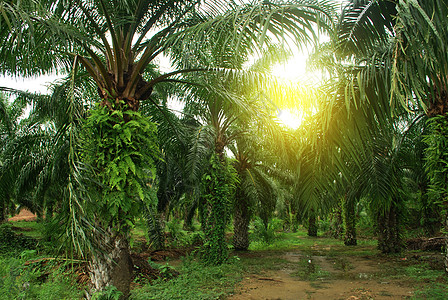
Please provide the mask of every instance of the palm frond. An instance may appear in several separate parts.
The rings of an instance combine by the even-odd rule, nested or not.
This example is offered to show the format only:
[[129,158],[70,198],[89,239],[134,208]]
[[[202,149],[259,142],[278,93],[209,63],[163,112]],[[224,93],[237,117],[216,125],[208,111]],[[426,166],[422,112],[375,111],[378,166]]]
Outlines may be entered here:
[[372,0],[357,0],[349,2],[341,13],[336,30],[338,37],[338,43],[336,47],[339,55],[344,56],[351,55],[354,53],[361,53],[365,56],[373,52],[374,48],[380,44],[388,41],[394,33],[395,19],[393,18],[397,15],[396,1],[388,0],[384,1]]

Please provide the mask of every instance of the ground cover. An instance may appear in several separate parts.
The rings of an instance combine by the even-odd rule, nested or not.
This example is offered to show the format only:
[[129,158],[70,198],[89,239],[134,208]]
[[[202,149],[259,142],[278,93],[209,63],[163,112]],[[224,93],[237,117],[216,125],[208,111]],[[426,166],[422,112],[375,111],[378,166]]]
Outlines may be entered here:
[[448,292],[446,285],[446,276],[443,271],[442,259],[439,253],[412,251],[407,251],[397,256],[387,256],[379,254],[372,242],[367,241],[358,246],[345,247],[341,242],[338,244],[325,238],[310,238],[299,235],[295,237],[303,241],[300,246],[294,245],[289,249],[276,252],[262,250],[240,255],[243,262],[249,264],[259,261],[277,261],[277,264],[264,264],[262,268],[258,267],[249,270],[232,295],[228,299],[238,300],[247,299],[404,299],[446,299]]
[[[301,227],[297,233],[276,233],[270,245],[259,240],[252,243],[250,251],[244,252],[232,252],[228,263],[221,266],[207,266],[200,263],[197,253],[197,248],[169,248],[162,251],[153,251],[148,249],[141,228],[137,228],[136,241],[133,249],[135,254],[157,271],[158,277],[137,276],[132,285],[131,299],[229,299],[233,300],[252,299],[346,299],[354,300],[375,299],[448,299],[448,280],[444,273],[441,253],[428,251],[409,250],[397,255],[383,255],[378,251],[374,240],[360,240],[358,246],[344,246],[341,240],[323,237],[313,238],[306,236],[306,231]],[[31,246],[25,243],[23,249],[10,255],[3,253],[1,259],[0,282],[0,299],[45,299],[42,297],[73,299],[81,299],[84,295],[84,286],[80,279],[82,271],[78,264],[71,265],[69,260],[59,259],[53,260],[43,249],[24,249]],[[35,222],[12,222],[8,225],[16,234],[38,239],[41,225]]]

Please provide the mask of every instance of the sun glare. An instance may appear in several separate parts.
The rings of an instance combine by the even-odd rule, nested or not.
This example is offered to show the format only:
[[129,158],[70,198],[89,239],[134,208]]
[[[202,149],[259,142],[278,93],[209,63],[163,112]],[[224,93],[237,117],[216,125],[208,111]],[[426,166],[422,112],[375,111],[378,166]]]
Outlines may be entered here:
[[306,65],[307,57],[306,53],[297,53],[285,62],[274,65],[271,70],[271,74],[280,79],[276,84],[278,86],[270,90],[269,96],[272,102],[279,112],[277,116],[278,120],[285,126],[294,129],[298,129],[301,125],[302,121],[308,116],[313,115],[316,111],[315,100],[319,98],[316,87],[322,79],[322,75],[318,72],[314,71],[307,71]]
[[290,128],[294,129],[298,129],[300,126],[302,122],[302,118],[297,114],[294,114],[292,113],[287,109],[283,110],[281,110],[277,117],[282,124]]
[[306,55],[297,55],[286,62],[280,63],[273,66],[272,71],[272,75],[273,75],[284,80],[295,81],[302,77],[306,71]]

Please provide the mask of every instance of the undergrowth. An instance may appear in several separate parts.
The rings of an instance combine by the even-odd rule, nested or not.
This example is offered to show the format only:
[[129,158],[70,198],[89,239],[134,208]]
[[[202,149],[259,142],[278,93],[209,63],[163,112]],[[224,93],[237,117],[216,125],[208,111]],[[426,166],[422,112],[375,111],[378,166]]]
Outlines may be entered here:
[[446,283],[433,283],[429,285],[420,290],[417,290],[412,298],[414,300],[424,300],[428,299],[435,300],[446,300],[448,296],[448,287]]
[[2,224],[0,227],[0,255],[5,255],[16,256],[20,253],[25,250],[29,250],[36,249],[37,240],[23,234],[17,234],[12,230],[12,226],[9,224]]
[[8,257],[0,258],[0,300],[19,299],[47,299],[51,300],[68,299],[80,299],[84,296],[72,276],[69,268],[54,261],[46,262],[37,258],[35,250],[29,250],[22,252],[19,258]]
[[181,275],[169,281],[161,280],[155,282],[151,285],[147,285],[137,288],[132,291],[131,299],[158,299],[156,300],[173,299],[193,300],[200,299],[217,299],[233,292],[235,284],[242,279],[242,275],[241,266],[237,258],[230,259],[230,262],[217,266],[205,265],[189,257],[183,258],[183,264],[179,271]]
[[424,299],[439,300],[443,300],[447,299],[448,295],[448,288],[445,271],[441,270],[437,270],[431,269],[429,265],[425,263],[421,263],[423,264],[418,264],[409,266],[405,269],[406,275],[416,281],[424,284],[424,287],[417,289],[412,299],[417,300]]

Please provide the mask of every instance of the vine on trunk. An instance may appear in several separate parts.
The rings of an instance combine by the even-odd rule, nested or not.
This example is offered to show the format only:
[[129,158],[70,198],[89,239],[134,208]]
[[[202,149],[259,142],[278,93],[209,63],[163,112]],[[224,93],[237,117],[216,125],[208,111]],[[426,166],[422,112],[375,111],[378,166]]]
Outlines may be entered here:
[[154,162],[159,156],[156,136],[156,125],[138,112],[131,110],[120,100],[111,107],[99,105],[92,109],[84,125],[82,158],[88,167],[92,169],[92,184],[88,192],[95,201],[87,201],[85,211],[92,213],[96,228],[93,238],[96,248],[91,258],[89,267],[93,291],[102,291],[112,284],[123,294],[123,298],[128,297],[132,275],[132,260],[130,256],[129,243],[130,232],[134,224],[135,217],[140,214],[142,206],[148,197],[148,185],[154,174]]
[[86,161],[93,169],[94,174],[100,185],[101,189],[99,197],[100,201],[95,204],[95,213],[101,217],[102,226],[111,226],[118,231],[127,232],[132,226],[135,216],[139,214],[141,207],[141,203],[145,198],[145,190],[149,181],[153,177],[154,161],[158,158],[159,154],[156,136],[156,125],[136,111],[128,110],[124,103],[120,103],[112,111],[108,107],[99,105],[90,111],[90,115],[85,124],[85,150],[84,154]]
[[[443,115],[439,115],[429,118],[427,124],[429,134],[424,137],[424,141],[427,145],[425,152],[425,165],[429,180],[430,183],[428,191],[428,195],[429,199],[441,207],[441,215],[444,219],[443,225],[446,237],[448,229],[448,163],[448,114]],[[448,251],[445,249],[445,269],[448,273]],[[448,250],[448,240],[446,240],[446,247]]]
[[203,191],[202,195],[203,201],[205,205],[202,209],[202,218],[203,228],[205,235],[205,242],[203,250],[203,258],[205,263],[217,265],[221,264],[228,258],[228,247],[225,238],[225,230],[230,218],[232,206],[232,202],[236,181],[236,173],[233,167],[227,163],[226,159],[221,159],[217,154],[213,154],[210,161],[210,167],[209,172],[202,177],[202,187]]
[[440,205],[446,210],[446,204],[448,204],[448,114],[446,115],[440,115],[430,118],[427,123],[429,131],[429,134],[424,137],[424,141],[427,145],[425,152],[425,158],[426,160],[425,165],[430,183],[428,193],[429,198]]

